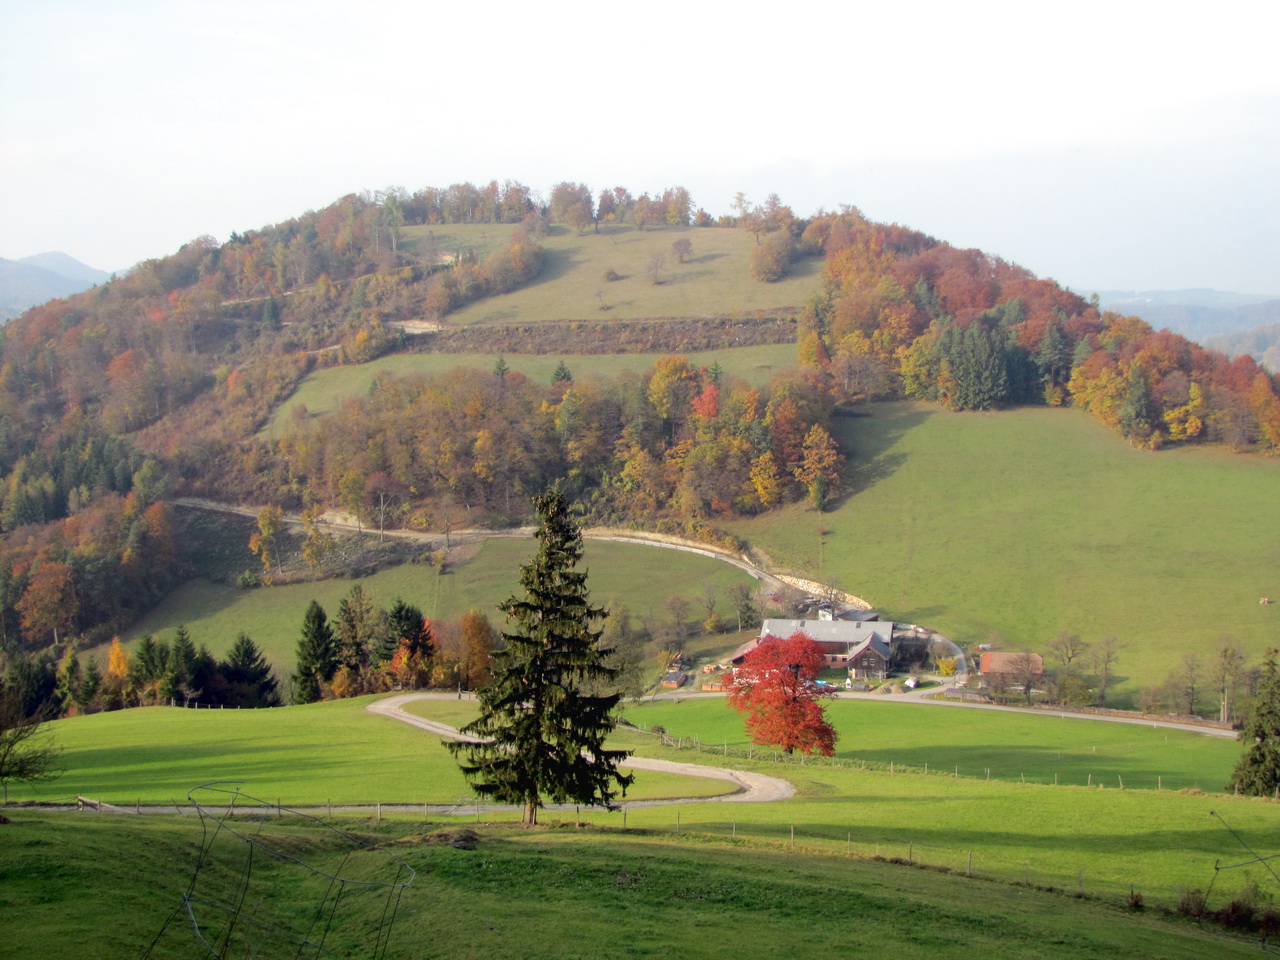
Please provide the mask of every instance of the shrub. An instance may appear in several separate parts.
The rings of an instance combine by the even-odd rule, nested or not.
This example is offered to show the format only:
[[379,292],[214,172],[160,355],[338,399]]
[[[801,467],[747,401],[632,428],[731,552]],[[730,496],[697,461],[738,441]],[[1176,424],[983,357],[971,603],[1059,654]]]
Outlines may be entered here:
[[603,275],[603,279],[608,282],[613,282],[622,279],[621,275],[613,268],[608,268]]

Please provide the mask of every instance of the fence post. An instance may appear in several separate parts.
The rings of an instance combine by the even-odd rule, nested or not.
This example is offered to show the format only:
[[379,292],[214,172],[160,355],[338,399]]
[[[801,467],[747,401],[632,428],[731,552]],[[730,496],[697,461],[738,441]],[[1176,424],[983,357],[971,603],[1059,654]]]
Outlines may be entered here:
[[909,864],[914,862],[913,849],[913,843],[909,843],[909,851],[908,862]]
[[326,802],[327,808],[327,815],[331,820],[332,815],[331,804],[331,800],[327,798]]
[[793,852],[795,848],[795,829],[793,824],[790,828],[790,847]]
[[968,850],[968,855],[966,872],[966,876],[972,877],[972,850]]
[[1091,788],[1092,782],[1092,775],[1091,772],[1088,776],[1088,786],[1090,786]]
[[1123,780],[1121,776],[1117,774],[1117,778],[1119,782],[1120,789],[1124,790]]
[[732,822],[732,838],[736,840],[736,817]]
[[623,819],[624,819],[623,828],[625,831],[627,828],[627,821],[628,811],[626,807],[624,806],[622,811],[624,816]]
[[380,800],[377,804],[377,823],[381,823],[381,803]]
[[851,831],[847,833],[847,837],[846,856],[851,858]]
[[676,835],[679,835],[680,831],[680,813],[678,808],[676,811]]
[[1158,791],[1163,789],[1162,788],[1162,776],[1158,776]]
[[1083,888],[1083,871],[1081,867],[1078,871],[1078,892],[1081,897],[1084,893]]

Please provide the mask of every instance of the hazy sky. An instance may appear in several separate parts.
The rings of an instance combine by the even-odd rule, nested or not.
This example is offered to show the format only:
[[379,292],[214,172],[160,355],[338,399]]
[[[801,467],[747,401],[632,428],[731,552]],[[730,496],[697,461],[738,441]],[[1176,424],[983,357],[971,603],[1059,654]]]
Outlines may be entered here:
[[286,219],[359,190],[515,179],[545,193],[559,179],[653,191],[681,183],[712,214],[725,213],[736,190],[759,202],[775,191],[801,215],[852,203],[873,219],[904,223],[960,246],[976,246],[1075,288],[1211,288],[1280,295],[1280,5],[1272,1],[1040,4],[1020,2],[715,4],[661,0],[626,5],[579,2],[469,4],[365,2],[3,0],[0,4],[0,258],[57,249],[102,269],[120,269],[207,233],[216,237]]

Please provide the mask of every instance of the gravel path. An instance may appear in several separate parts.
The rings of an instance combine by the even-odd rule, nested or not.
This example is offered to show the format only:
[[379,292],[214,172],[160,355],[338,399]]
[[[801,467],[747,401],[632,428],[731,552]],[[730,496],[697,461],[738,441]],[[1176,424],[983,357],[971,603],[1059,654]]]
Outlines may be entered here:
[[[789,798],[795,794],[795,788],[789,781],[762,774],[703,765],[638,757],[631,757],[621,765],[637,770],[646,770],[725,781],[734,787],[732,792],[713,797],[691,797],[641,801],[626,801],[625,806],[636,807],[714,801],[741,802],[769,802]],[[455,694],[409,693],[382,699],[369,704],[367,710],[450,739],[464,739],[453,726],[412,715],[403,709],[404,705],[414,701],[436,699],[455,699]]]

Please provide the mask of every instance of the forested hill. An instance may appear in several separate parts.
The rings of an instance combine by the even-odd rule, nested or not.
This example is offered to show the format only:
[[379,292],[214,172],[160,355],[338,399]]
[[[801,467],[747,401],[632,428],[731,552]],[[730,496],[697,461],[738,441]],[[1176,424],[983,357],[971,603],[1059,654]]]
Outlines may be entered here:
[[[521,520],[531,493],[558,479],[594,517],[702,529],[718,517],[754,513],[807,496],[817,507],[839,493],[840,459],[827,427],[840,405],[903,394],[969,410],[1030,403],[1083,406],[1142,446],[1210,442],[1272,452],[1280,441],[1278,383],[1249,358],[1232,359],[1098,306],[980,250],[960,250],[910,229],[868,221],[854,208],[799,218],[775,196],[755,207],[739,194],[734,215],[713,220],[678,186],[650,195],[562,182],[543,203],[519,183],[349,195],[322,210],[218,242],[206,236],[90,291],[30,310],[0,331],[0,626],[4,645],[43,644],[56,635],[107,636],[168,587],[179,549],[164,501],[172,493],[199,493],[293,509],[335,507],[397,523],[465,516],[468,523]],[[589,347],[676,352],[688,343],[797,340],[799,367],[763,390],[671,355],[643,374],[605,382],[563,370],[551,384],[535,384],[504,370],[500,356],[485,374],[382,380],[329,418],[298,417],[295,431],[277,443],[257,438],[263,423],[316,365],[361,363],[395,350],[434,350],[448,344],[467,305],[521,291],[577,284],[574,302],[600,301],[591,327],[568,315],[552,335],[504,320],[501,308],[468,320],[467,342],[506,350]],[[609,334],[636,321],[611,321],[605,291],[624,279],[634,303],[666,283],[712,233],[741,241],[719,264],[693,263],[678,279],[714,303],[744,299],[740,291],[783,290],[791,273],[814,277],[806,302],[744,312],[732,306],[648,320],[642,340]],[[642,276],[584,276],[546,264],[555,235],[603,246],[642,237],[654,248]],[[490,224],[482,243],[458,240],[475,224]]]

